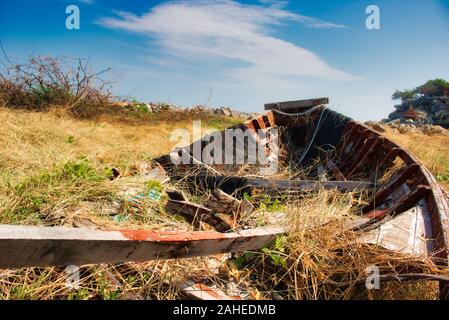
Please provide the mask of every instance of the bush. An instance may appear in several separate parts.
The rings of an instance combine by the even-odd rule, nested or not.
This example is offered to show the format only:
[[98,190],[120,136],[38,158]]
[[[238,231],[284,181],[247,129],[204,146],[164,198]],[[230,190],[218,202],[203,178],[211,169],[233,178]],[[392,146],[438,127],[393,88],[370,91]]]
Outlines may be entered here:
[[90,117],[98,113],[98,108],[111,103],[110,99],[111,95],[109,89],[111,83],[101,78],[111,69],[95,72],[89,64],[89,60],[61,57],[57,58],[42,56],[31,56],[27,61],[21,64],[11,64],[4,67],[0,72],[0,101],[5,107],[40,111],[44,111],[56,106],[61,107],[81,117]]

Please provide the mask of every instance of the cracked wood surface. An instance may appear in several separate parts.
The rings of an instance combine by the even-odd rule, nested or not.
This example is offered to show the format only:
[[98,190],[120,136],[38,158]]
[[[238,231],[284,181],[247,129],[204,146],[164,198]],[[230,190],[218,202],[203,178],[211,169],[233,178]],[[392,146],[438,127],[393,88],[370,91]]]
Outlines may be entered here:
[[256,250],[270,244],[278,236],[286,231],[282,228],[260,228],[245,230],[233,233],[224,233],[203,231],[193,232],[138,230],[120,230],[104,231],[79,228],[24,226],[0,225],[0,268],[15,268],[37,266],[56,266],[79,265],[103,263],[114,263],[130,261],[144,261],[158,259],[169,259],[211,255],[229,252]]

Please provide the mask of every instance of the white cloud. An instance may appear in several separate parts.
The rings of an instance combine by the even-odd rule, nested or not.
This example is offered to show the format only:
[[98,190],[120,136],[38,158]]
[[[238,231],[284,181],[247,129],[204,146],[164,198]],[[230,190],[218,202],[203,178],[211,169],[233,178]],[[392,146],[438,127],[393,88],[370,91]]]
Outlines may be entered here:
[[263,77],[278,78],[294,76],[311,76],[339,80],[352,80],[358,77],[332,67],[311,51],[271,35],[270,31],[273,26],[279,25],[285,21],[297,21],[308,27],[317,28],[344,28],[344,26],[296,14],[283,9],[279,4],[244,5],[230,0],[202,0],[198,1],[180,1],[164,3],[155,7],[149,12],[139,16],[124,12],[119,12],[117,17],[110,17],[101,19],[97,22],[107,27],[140,33],[154,38],[157,44],[169,54],[192,58],[221,58],[244,62],[245,67],[235,67],[226,73],[241,80],[250,77]]

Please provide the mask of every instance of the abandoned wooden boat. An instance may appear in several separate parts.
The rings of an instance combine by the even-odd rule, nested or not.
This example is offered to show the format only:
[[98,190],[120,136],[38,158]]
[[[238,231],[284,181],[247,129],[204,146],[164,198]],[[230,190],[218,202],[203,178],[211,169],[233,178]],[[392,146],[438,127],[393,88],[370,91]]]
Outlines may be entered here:
[[[360,216],[348,227],[360,233],[361,241],[381,246],[387,249],[420,257],[430,257],[438,265],[444,266],[448,265],[449,235],[449,208],[446,196],[430,172],[410,153],[371,128],[327,108],[328,98],[265,104],[266,114],[235,127],[246,134],[243,145],[221,143],[224,149],[222,157],[230,153],[234,161],[240,151],[243,155],[244,163],[210,162],[195,156],[195,147],[201,154],[211,142],[203,139],[173,153],[156,159],[167,171],[173,180],[185,179],[189,184],[212,190],[219,189],[238,198],[245,193],[260,190],[274,197],[285,195],[294,196],[302,192],[319,189],[364,190],[370,192],[370,202],[360,209]],[[105,231],[58,227],[9,226],[3,224],[0,228],[0,267],[5,268],[123,262],[157,259],[179,258],[258,249],[269,244],[278,236],[289,231],[279,227],[269,227],[229,232],[166,232],[146,230],[115,230]],[[246,149],[251,140],[264,146],[263,154],[266,161],[255,166],[265,169],[257,177],[238,176],[249,158]],[[307,169],[307,176],[302,178],[278,179],[271,169],[280,162],[287,164],[294,170]],[[202,209],[206,217],[209,212],[174,196],[171,200],[173,205],[194,216]],[[186,155],[192,161],[175,163]],[[447,291],[447,284],[441,283],[441,292]],[[228,132],[220,132],[223,138]]]

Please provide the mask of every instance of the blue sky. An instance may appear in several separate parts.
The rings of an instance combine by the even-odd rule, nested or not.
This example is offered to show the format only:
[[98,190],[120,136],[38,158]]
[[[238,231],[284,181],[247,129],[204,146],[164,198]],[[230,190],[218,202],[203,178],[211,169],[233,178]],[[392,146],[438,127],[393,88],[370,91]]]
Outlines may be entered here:
[[[449,1],[429,0],[352,0],[254,1],[206,0],[193,1],[93,0],[15,1],[1,0],[0,5],[0,39],[11,60],[20,61],[30,54],[59,55],[89,58],[96,68],[112,67],[116,94],[135,97],[144,101],[167,102],[185,106],[204,104],[215,106],[226,106],[245,111],[261,111],[265,102],[328,96],[334,109],[360,120],[385,118],[392,110],[394,103],[390,98],[395,89],[412,88],[430,79],[438,77],[449,79]],[[380,8],[381,30],[368,30],[365,26],[365,8],[372,4]],[[81,26],[79,30],[67,30],[65,7],[75,3],[80,9]]]

